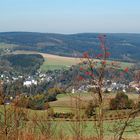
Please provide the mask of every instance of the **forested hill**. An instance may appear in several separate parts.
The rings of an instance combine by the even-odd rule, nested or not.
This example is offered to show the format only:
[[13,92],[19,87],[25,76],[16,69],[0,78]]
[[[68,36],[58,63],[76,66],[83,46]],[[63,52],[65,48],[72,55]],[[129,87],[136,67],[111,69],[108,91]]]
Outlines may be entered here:
[[[4,33],[0,33],[0,43],[11,44],[15,44],[15,45],[14,49],[21,50],[28,50],[37,51],[41,52],[54,54],[68,56],[73,56],[74,54],[79,55],[83,52],[92,49],[96,51],[98,50],[99,43],[98,36],[100,34],[94,33],[89,33],[71,34],[69,35],[59,34],[39,33],[25,32],[6,32]],[[112,59],[131,60],[140,60],[140,34],[106,34],[107,36],[107,43],[110,49]]]
[[39,54],[10,54],[8,55],[4,55],[0,57],[0,73],[3,73],[5,71],[10,72],[14,71],[12,72],[17,72],[21,74],[35,74],[38,69],[39,69],[42,64],[43,64],[44,60],[43,56]]

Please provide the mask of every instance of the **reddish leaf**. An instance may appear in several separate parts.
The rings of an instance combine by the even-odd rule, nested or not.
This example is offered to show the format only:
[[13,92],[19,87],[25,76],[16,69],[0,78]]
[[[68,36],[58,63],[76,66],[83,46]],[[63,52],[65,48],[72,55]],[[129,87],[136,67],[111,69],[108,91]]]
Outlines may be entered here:
[[127,66],[124,70],[124,71],[126,74],[129,70]]
[[79,81],[83,81],[85,79],[81,76],[79,76],[78,79]]
[[85,74],[86,75],[90,75],[90,72],[86,71]]
[[89,58],[89,56],[88,52],[84,52],[83,54],[83,58]]
[[110,52],[106,52],[106,57],[110,57]]
[[105,65],[106,65],[106,61],[102,61],[102,64]]
[[96,58],[100,58],[103,57],[103,54],[98,54],[96,57]]

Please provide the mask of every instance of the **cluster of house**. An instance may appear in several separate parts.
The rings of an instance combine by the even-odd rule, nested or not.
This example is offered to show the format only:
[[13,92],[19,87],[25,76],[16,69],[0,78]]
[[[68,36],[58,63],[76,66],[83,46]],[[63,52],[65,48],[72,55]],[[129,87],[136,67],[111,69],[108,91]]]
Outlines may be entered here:
[[[21,79],[23,83],[23,86],[29,87],[33,85],[39,85],[43,82],[49,82],[53,81],[55,77],[58,74],[54,73],[47,73],[37,72],[35,75],[31,76],[25,76],[27,77],[20,75],[16,75],[16,76],[11,75],[11,76],[7,74],[3,73],[5,74],[0,74],[0,79],[1,79],[5,82],[10,83],[8,82],[13,82],[18,80]],[[136,93],[140,93],[140,82],[133,81],[129,83],[112,82],[111,80],[107,80],[105,81],[104,82],[104,88],[103,86],[102,90],[108,92],[121,91],[125,93],[131,89],[133,89]],[[88,84],[87,82],[86,84],[80,85],[80,86],[75,88],[75,87],[70,89],[71,92],[74,93],[78,93],[76,92],[82,93],[87,92],[92,88],[96,88],[96,86]]]
[[0,77],[1,81],[2,80],[6,83],[14,82],[20,79],[24,80],[23,81],[23,86],[29,87],[33,85],[37,85],[40,84],[40,83],[45,81],[46,82],[50,82],[53,78],[50,76],[46,74],[42,73],[39,72],[39,73],[34,74],[36,75],[30,76],[25,77],[27,76],[20,76],[22,75],[16,76],[10,76],[6,74],[1,74]]
[[38,81],[31,78],[32,79],[28,79],[23,82],[23,86],[29,87],[33,85],[37,85],[38,83]]
[[23,86],[29,87],[33,85],[37,85],[45,81],[45,82],[49,82],[53,80],[53,78],[52,77],[45,74],[40,73],[39,75],[33,76],[27,76],[29,77],[25,79],[23,83]]
[[[125,93],[131,89],[133,89],[136,93],[140,93],[140,83],[138,83],[135,81],[131,82],[127,84],[123,84],[119,82],[118,83],[116,82],[112,82],[109,80],[108,79],[105,83],[103,89],[102,87],[102,91],[109,92],[121,91]],[[97,86],[96,85],[84,84],[86,85],[82,85],[76,89],[77,88],[72,88],[72,93],[81,93],[88,92],[90,88],[91,89],[96,89]]]
[[117,91],[118,91],[118,90],[123,92],[126,93],[126,92],[129,88],[129,84],[126,84],[118,82],[119,83],[115,82],[111,82],[110,80],[107,80],[105,84],[105,86],[103,90],[108,92]]
[[130,82],[129,85],[131,88],[135,89],[137,93],[140,93],[140,82],[132,81],[134,82]]

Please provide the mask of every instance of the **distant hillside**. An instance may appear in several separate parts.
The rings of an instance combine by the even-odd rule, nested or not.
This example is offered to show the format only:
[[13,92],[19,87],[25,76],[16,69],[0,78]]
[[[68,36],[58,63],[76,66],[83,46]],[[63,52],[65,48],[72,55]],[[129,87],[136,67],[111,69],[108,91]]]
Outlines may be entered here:
[[[78,56],[82,54],[82,52],[87,51],[93,49],[96,53],[98,50],[99,43],[98,36],[100,34],[94,33],[89,33],[73,34],[69,35],[57,34],[42,33],[22,32],[6,32],[4,33],[0,33],[0,43],[11,44],[15,44],[15,48],[14,46],[13,49],[18,50],[28,50],[41,52],[46,53],[61,55],[66,56],[71,56],[78,55]],[[106,34],[107,36],[107,42],[109,49],[110,47],[111,57],[112,59],[131,60],[140,60],[140,34]]]

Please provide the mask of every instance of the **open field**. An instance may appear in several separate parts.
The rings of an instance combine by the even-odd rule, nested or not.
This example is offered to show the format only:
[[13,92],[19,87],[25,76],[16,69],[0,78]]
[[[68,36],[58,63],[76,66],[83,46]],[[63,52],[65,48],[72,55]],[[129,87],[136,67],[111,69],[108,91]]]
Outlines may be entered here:
[[40,54],[44,57],[45,60],[42,66],[41,65],[41,70],[44,71],[59,69],[68,69],[70,66],[78,64],[80,62],[81,62],[80,58],[65,57],[56,55],[49,54],[43,53],[34,52],[30,51],[15,51],[14,54],[37,54],[35,53]]
[[[63,137],[73,137],[71,136],[75,135],[74,130],[72,129],[75,125],[76,122],[60,120],[61,121],[53,121],[52,125],[56,126],[55,127],[55,135],[53,136],[58,137],[62,134],[63,134]],[[114,128],[116,123],[118,122],[116,121],[112,121],[113,120],[109,121],[105,121],[104,124],[104,134],[107,139],[104,140],[114,140],[113,137],[114,136],[116,132],[115,130],[113,131]],[[83,122],[83,124],[84,126],[82,132],[83,130],[83,136],[88,137],[97,136],[97,133],[95,129],[96,127],[95,128],[95,123],[92,121],[87,121]],[[129,138],[133,138],[132,137],[136,138],[140,137],[140,130],[136,131],[138,132],[132,131],[133,129],[130,127],[128,127],[126,131],[127,131],[129,132],[124,132],[124,135],[122,136]],[[136,126],[140,126],[140,123],[139,119],[135,119],[133,123]],[[31,132],[32,127],[30,126],[33,126],[31,122],[30,124],[30,125],[27,129],[26,127],[26,130],[30,129]],[[39,130],[36,130],[36,132],[38,131],[39,133]],[[126,140],[128,140],[127,138]],[[131,140],[133,139],[129,139]],[[77,123],[78,125],[78,122]]]
[[12,44],[0,43],[0,49],[11,49],[17,46],[18,45]]
[[[41,53],[30,51],[16,51],[13,53],[18,54],[41,54],[44,58],[45,60],[42,66],[41,67],[41,71],[44,71],[45,72],[49,70],[62,69],[67,69],[73,65],[75,65],[81,62],[81,59],[79,58],[66,57],[55,55],[43,53]],[[128,67],[130,67],[134,64],[132,63],[122,62],[120,63],[119,61],[119,65],[123,68]],[[109,60],[108,62],[110,62]]]
[[[63,132],[64,137],[73,137],[71,136],[75,135],[73,128],[76,124],[76,122],[78,126],[78,122],[69,120],[70,121],[66,121],[65,119],[61,119],[57,120],[51,120],[51,126],[53,126],[56,128],[52,130],[56,133],[55,134],[54,137],[58,137],[62,134],[60,133]],[[29,110],[26,112],[29,119],[29,120],[26,125],[26,127],[21,131],[30,132],[36,132],[36,135],[40,133],[40,129],[39,131],[38,127],[34,127],[34,125],[35,125],[33,120],[34,120],[35,115],[37,115],[41,121],[42,122],[47,124],[48,123],[47,120],[41,120],[46,117],[47,119],[47,111],[41,111],[35,110],[37,111],[31,110]],[[96,134],[95,126],[95,122],[91,120],[86,120],[88,121],[83,121],[82,124],[84,125],[83,130],[84,131],[83,136],[88,137],[96,136],[97,132]],[[115,130],[113,131],[114,128],[117,122],[120,122],[117,120],[107,120],[105,121],[104,122],[104,133],[107,138],[110,138],[114,136],[115,132]],[[127,129],[128,132],[125,132],[124,135],[125,137],[132,138],[132,137],[136,138],[140,137],[139,132],[140,134],[140,129],[137,130],[137,132],[133,131],[132,132],[133,128],[129,127]],[[140,127],[140,122],[139,118],[137,118],[131,123],[136,127]],[[0,108],[0,111],[2,111],[2,105]],[[112,113],[114,113],[113,111]]]
[[[82,107],[84,108],[90,101],[94,101],[95,97],[94,95],[93,97],[91,93],[87,93],[75,94],[69,93],[71,94],[61,94],[57,96],[57,101],[51,102],[50,101],[50,105],[54,110],[56,112],[70,112],[68,111],[72,112],[74,110],[75,106],[76,97],[80,97]],[[107,94],[106,97],[105,105],[108,109],[109,101],[110,99],[115,97],[117,95],[114,93],[110,93],[112,94]],[[137,94],[127,94],[129,98],[133,100],[137,100],[139,95]]]
[[[54,111],[55,112],[59,112],[57,113],[64,112],[70,112],[74,111],[75,107],[75,103],[76,97],[79,97],[79,94],[76,95],[75,93],[75,95],[71,93],[69,94],[59,94],[57,97],[57,101],[54,101],[49,103],[51,107]],[[80,101],[83,106],[83,107],[89,103],[91,101],[93,101],[93,96],[89,93],[81,93],[80,98],[81,100]],[[47,113],[47,110],[33,110],[29,109],[27,110],[30,117],[33,116],[31,115],[36,113],[42,115],[45,113]],[[136,101],[138,99],[139,95],[137,94],[127,94],[129,98]],[[115,97],[116,94],[114,93],[110,93],[112,94],[107,94],[106,99],[107,99],[106,104],[108,104],[108,100],[110,100],[110,99]],[[3,109],[3,106],[0,106],[0,111],[4,110]],[[10,107],[8,104],[7,107]],[[123,111],[125,110],[120,110]],[[113,112],[115,111],[110,111]]]
[[44,63],[41,67],[41,70],[44,71],[50,70],[61,69],[68,69],[70,66],[78,64],[80,62],[80,58],[78,58],[64,57],[55,55],[47,54],[42,54],[41,52],[41,55],[45,58],[45,62]]

